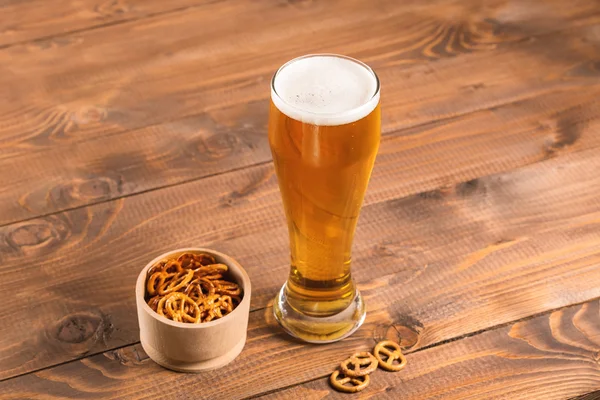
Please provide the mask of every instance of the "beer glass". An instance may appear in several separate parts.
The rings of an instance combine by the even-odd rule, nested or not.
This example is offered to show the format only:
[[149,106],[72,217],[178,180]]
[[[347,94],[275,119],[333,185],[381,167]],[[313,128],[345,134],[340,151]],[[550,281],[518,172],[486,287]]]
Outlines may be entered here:
[[288,62],[277,71],[272,79],[269,121],[269,139],[288,225],[291,256],[291,267],[289,277],[276,298],[273,307],[275,318],[288,333],[305,341],[323,343],[339,340],[352,334],[364,321],[366,308],[351,275],[351,251],[357,220],[380,142],[379,80],[371,68],[359,61],[345,56],[326,54],[317,54],[300,57]]

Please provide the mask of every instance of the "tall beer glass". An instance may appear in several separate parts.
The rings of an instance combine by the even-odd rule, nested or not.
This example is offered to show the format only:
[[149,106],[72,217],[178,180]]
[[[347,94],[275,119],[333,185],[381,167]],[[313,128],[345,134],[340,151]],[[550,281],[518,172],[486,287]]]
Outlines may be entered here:
[[291,269],[288,279],[275,300],[273,310],[277,320],[288,333],[305,341],[322,343],[339,340],[353,333],[364,321],[366,308],[351,276],[351,251],[356,224],[379,145],[380,131],[379,81],[375,73],[366,64],[348,57],[328,54],[318,54],[301,57],[288,62],[277,71],[272,80],[269,125],[269,140],[288,224],[291,255]]

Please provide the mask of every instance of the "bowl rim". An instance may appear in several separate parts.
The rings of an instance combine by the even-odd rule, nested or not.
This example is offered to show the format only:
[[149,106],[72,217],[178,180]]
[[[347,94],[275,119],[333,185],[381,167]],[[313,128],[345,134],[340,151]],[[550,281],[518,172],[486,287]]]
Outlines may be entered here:
[[[174,327],[188,329],[202,329],[220,325],[235,317],[241,313],[245,305],[250,302],[251,286],[250,280],[248,275],[244,268],[232,257],[213,249],[197,247],[190,247],[173,250],[163,253],[152,260],[142,269],[136,281],[136,301],[141,302],[141,309],[160,322]],[[243,288],[243,297],[241,302],[232,312],[221,318],[209,322],[195,323],[188,323],[173,321],[159,314],[150,308],[145,300],[147,271],[151,266],[160,261],[175,254],[186,252],[203,252],[214,256],[220,259],[231,269],[236,269],[241,277]],[[137,307],[139,312],[140,306]]]

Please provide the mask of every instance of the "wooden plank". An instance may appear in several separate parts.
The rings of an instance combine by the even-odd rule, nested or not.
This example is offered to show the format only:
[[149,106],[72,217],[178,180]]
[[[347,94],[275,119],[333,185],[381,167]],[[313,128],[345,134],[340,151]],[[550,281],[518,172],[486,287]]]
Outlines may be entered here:
[[[140,261],[144,256],[139,255],[151,249],[155,250],[157,246],[152,246],[148,243],[159,243],[159,239],[165,239],[160,232],[165,225],[172,228],[164,231],[175,237],[167,238],[168,243],[178,243],[189,240],[190,236],[186,234],[191,231],[192,227],[185,227],[179,231],[175,229],[177,221],[183,225],[193,223],[186,212],[193,210],[199,210],[198,224],[209,221],[208,231],[196,235],[194,240],[214,240],[218,243],[222,242],[224,247],[232,246],[234,253],[240,249],[248,255],[255,247],[259,247],[259,251],[265,251],[265,247],[272,246],[279,252],[277,257],[283,259],[285,252],[281,250],[286,245],[280,240],[276,239],[264,244],[257,245],[258,232],[248,227],[254,223],[265,229],[267,234],[276,234],[278,238],[284,238],[285,232],[279,227],[280,221],[276,222],[276,218],[271,213],[263,212],[261,207],[268,207],[273,204],[271,194],[264,195],[263,188],[272,188],[272,183],[269,179],[269,172],[267,168],[257,167],[245,175],[241,175],[234,178],[228,175],[222,179],[233,179],[223,184],[215,184],[217,193],[225,195],[212,197],[212,201],[216,198],[223,201],[219,206],[228,207],[235,207],[247,202],[258,201],[259,205],[241,207],[237,210],[251,213],[256,211],[255,215],[248,216],[240,221],[227,221],[222,228],[217,226],[213,219],[215,215],[211,214],[213,203],[195,200],[202,194],[199,189],[211,190],[215,188],[204,186],[196,186],[194,191],[181,191],[169,190],[165,195],[183,196],[175,200],[159,196],[152,197],[146,202],[136,200],[132,202],[123,200],[109,203],[96,207],[77,210],[62,214],[51,216],[45,219],[45,223],[40,223],[36,226],[30,227],[29,223],[19,224],[14,231],[8,229],[9,235],[4,235],[5,240],[4,247],[8,251],[0,253],[0,257],[6,257],[9,261],[8,266],[21,265],[27,265],[27,260],[32,260],[31,264],[43,275],[37,278],[35,286],[39,289],[37,293],[43,293],[44,299],[33,305],[39,304],[39,308],[49,313],[48,317],[44,316],[49,324],[37,331],[32,335],[27,332],[18,339],[22,341],[24,337],[28,340],[33,338],[33,349],[37,349],[37,355],[28,349],[24,357],[19,354],[20,360],[14,357],[14,353],[19,353],[22,342],[15,346],[10,346],[2,358],[12,363],[25,361],[21,371],[25,371],[32,367],[48,365],[44,363],[54,362],[61,357],[67,356],[62,360],[67,360],[71,357],[79,357],[90,352],[94,352],[106,348],[115,343],[127,343],[128,337],[135,335],[135,328],[131,329],[127,324],[122,324],[122,320],[132,317],[126,314],[131,310],[130,303],[127,303],[127,295],[119,289],[115,290],[111,287],[109,282],[112,278],[117,266],[122,266],[118,262],[124,259],[130,260],[134,257],[127,256],[127,250],[137,254]],[[591,290],[586,284],[591,284],[597,287],[597,278],[593,275],[589,276],[585,275],[590,263],[596,262],[588,255],[576,253],[582,248],[595,249],[596,239],[593,235],[583,239],[579,236],[582,232],[578,230],[574,233],[570,231],[568,233],[575,238],[565,246],[565,252],[569,254],[575,252],[575,259],[569,269],[563,266],[551,265],[552,273],[559,271],[558,276],[564,279],[552,289],[550,295],[559,297],[559,302],[572,301],[571,297],[563,295],[564,285],[570,284],[577,289],[583,289],[574,296],[582,296],[589,295]],[[595,181],[591,181],[592,185],[588,192],[584,192],[584,197],[566,205],[574,210],[561,211],[557,213],[554,207],[549,207],[559,215],[558,222],[579,222],[588,218],[592,213],[589,209],[598,205],[593,202],[597,195]],[[503,238],[499,239],[500,243],[492,242],[492,250],[486,248],[486,242],[494,237],[479,232],[476,239],[485,240],[483,252],[471,254],[464,260],[458,260],[466,254],[460,254],[454,258],[449,257],[454,266],[458,266],[459,272],[470,271],[474,260],[476,264],[496,255],[496,250],[505,250]],[[567,59],[574,61],[577,66],[573,71],[570,67],[567,74],[562,77],[578,76],[582,75],[587,78],[594,77],[596,72],[596,65],[588,52],[592,51],[593,47],[587,48],[585,46],[566,54]],[[425,193],[416,199],[419,205],[422,201],[440,199],[447,201],[452,198],[451,205],[455,206],[454,197],[469,194],[482,195],[476,190],[479,186],[479,181],[455,187],[450,183],[450,187]],[[537,208],[535,214],[532,207],[528,213],[520,214],[516,213],[521,220],[517,222],[509,219],[513,226],[513,230],[518,230],[519,234],[526,234],[536,232],[546,235],[548,227],[541,224],[551,219],[546,213],[540,217],[537,213]],[[546,128],[546,133],[559,132],[558,136],[553,134],[548,139],[550,144],[543,153],[530,156],[533,153],[525,152],[529,157],[528,161],[548,157],[569,149],[568,148],[572,143],[572,136],[563,134],[561,124],[555,127],[551,126]],[[496,214],[490,217],[487,202],[490,198],[485,198],[485,202],[474,202],[479,206],[478,210],[484,209],[478,219],[467,220],[479,229],[484,220],[485,229],[497,228]],[[395,232],[385,231],[387,236],[372,236],[377,240],[372,246],[378,246],[374,254],[389,254],[390,251],[396,255],[398,251],[388,242],[398,236],[397,228]],[[110,265],[105,270],[101,270],[96,274],[92,274],[94,288],[90,290],[91,282],[86,287],[92,294],[85,293],[91,299],[82,301],[81,288],[85,282],[85,268],[93,268],[97,271],[105,265]],[[129,248],[119,246],[117,255],[104,258],[95,249],[97,242],[104,250],[115,247],[108,242],[121,242],[125,237]],[[134,226],[126,227],[127,223],[115,223],[110,219],[120,214],[119,219],[123,214],[119,213],[121,205],[128,216],[133,214]],[[562,204],[568,200],[564,200],[564,193],[556,193],[550,189],[549,182],[553,185],[554,181],[549,178],[547,182],[538,183],[538,189],[546,189],[557,196],[560,200],[552,199]],[[439,328],[444,324],[440,321],[435,321],[430,324],[440,330],[439,336],[443,337],[450,331],[453,324],[458,324],[458,321],[450,321],[447,330]],[[377,197],[373,197],[377,202],[397,195],[400,190],[393,187]],[[408,208],[412,213],[409,218],[404,219],[405,215],[399,222],[413,222],[412,218],[419,217],[419,213],[423,212],[422,206]],[[365,268],[357,270],[357,277],[366,284],[373,283],[370,279],[370,273]],[[579,166],[575,175],[568,175],[570,179],[579,179],[584,167],[598,169],[596,164],[587,160],[583,168]],[[398,266],[397,259],[387,265],[390,271],[388,278],[392,281],[398,277],[397,271]],[[266,257],[262,258],[253,253],[255,262],[261,262],[261,272],[255,272],[256,276],[260,274],[269,274],[262,267],[268,265]],[[566,89],[582,89],[581,81],[575,86],[563,85],[550,87],[550,90],[566,91]],[[587,114],[587,110],[581,113],[578,103],[574,109],[567,112],[569,116],[573,114],[580,116],[579,120],[587,121],[583,116],[593,114]],[[72,396],[79,397],[88,395],[89,389],[84,388],[77,382],[69,382],[68,384],[84,392]],[[408,252],[401,248],[401,260],[413,258],[412,252],[419,252],[418,248],[411,248]],[[541,297],[542,304],[529,304],[524,309],[530,311],[536,307],[546,306],[548,301],[545,297]],[[8,281],[18,284],[29,278],[18,277],[8,274]],[[523,194],[520,185],[530,184],[533,178],[529,177],[520,182],[516,190],[517,194]],[[262,293],[258,293],[257,299],[272,297],[272,293],[268,293],[268,286]],[[580,271],[580,275],[566,279],[564,275],[571,270]],[[114,225],[117,225],[117,236],[111,236],[109,241],[104,240],[106,233],[112,234]],[[50,261],[38,264],[39,258],[45,254],[51,254]],[[437,236],[438,241],[445,238],[453,238],[456,233],[453,229],[450,233],[446,232],[446,236]],[[568,122],[566,126],[578,128],[583,124],[587,129],[587,122],[579,123]],[[537,251],[540,244],[534,241],[532,249],[518,247],[519,251],[532,250]],[[65,303],[58,307],[54,304],[46,305],[46,302],[56,301],[60,293],[60,300]],[[442,270],[446,264],[432,256],[432,265],[436,266],[436,259]],[[549,253],[548,258],[554,262],[556,254],[541,246],[543,250]],[[496,194],[496,199],[499,204],[503,198],[499,192],[493,190],[494,184],[490,190]],[[69,389],[58,383],[51,389],[60,391]],[[148,226],[151,233],[159,233],[149,241],[146,236]],[[164,220],[175,214],[175,222],[163,224]],[[532,274],[543,276],[547,271],[539,271],[533,267]],[[458,208],[458,212],[466,213],[473,204],[469,202],[469,207]],[[143,237],[144,243],[131,240],[134,235]],[[67,259],[66,252],[72,252],[77,261]],[[73,268],[82,267],[84,271],[75,271],[72,277],[67,275],[68,272],[73,273]],[[285,270],[285,261],[280,264],[284,267],[277,269],[283,277]],[[277,387],[275,381],[267,379],[267,386]],[[232,214],[216,212],[216,219]],[[551,243],[556,244],[551,240],[556,236],[544,236],[543,238]],[[105,293],[100,296],[92,293],[95,289]],[[122,304],[128,304],[122,312],[117,310]],[[273,280],[257,278],[271,285]],[[534,205],[547,205],[539,199],[537,204],[534,200]],[[127,274],[131,274],[133,268],[129,265],[123,268],[129,268]],[[31,305],[26,297],[19,298],[27,304]],[[543,92],[549,88],[540,85],[539,90]],[[593,31],[586,30],[590,37],[594,38]],[[390,207],[389,215],[394,215],[394,207]],[[370,228],[374,231],[382,230],[380,226]],[[472,238],[473,245],[483,244]],[[454,170],[451,174],[459,175],[463,172]],[[266,215],[267,220],[264,224],[260,218]],[[502,229],[498,231],[491,229],[492,233],[503,233]],[[438,110],[446,102],[436,104]],[[89,252],[92,260],[84,260]],[[485,181],[484,187],[488,190],[490,184]],[[39,387],[34,384],[32,389],[34,393]],[[562,184],[567,178],[563,176],[559,180]],[[508,249],[513,245],[509,239],[509,244],[505,244]],[[469,315],[463,311],[463,317],[469,319]],[[135,219],[144,216],[149,217],[145,220]],[[14,263],[15,253],[20,260]],[[158,212],[158,216],[154,219],[153,211]],[[106,389],[110,391],[114,386],[108,385]],[[590,179],[585,177],[584,181],[590,184]],[[120,392],[110,394],[114,396],[120,396]],[[559,120],[558,116],[556,119],[551,118],[552,123]],[[584,104],[589,104],[590,99],[585,99]],[[508,156],[509,161],[516,162],[512,157]],[[182,394],[176,389],[171,389],[177,394]],[[550,175],[550,171],[544,170],[545,175]],[[276,286],[280,284],[283,279],[272,285]],[[453,115],[441,113],[441,117]],[[191,201],[187,195],[195,196]],[[233,222],[240,222],[240,226],[236,226]],[[113,357],[119,357],[119,353],[114,353]],[[462,279],[471,276],[463,274]],[[60,381],[64,379],[59,376],[56,380]],[[20,325],[16,330],[24,330]],[[376,222],[381,225],[383,219]],[[166,247],[166,241],[160,244]],[[368,263],[371,258],[365,256]],[[498,319],[505,318],[504,313]],[[252,361],[247,361],[246,365],[250,365]],[[54,375],[50,375],[50,380],[54,379]],[[569,187],[578,188],[577,184]],[[554,219],[549,224],[553,227]],[[258,352],[263,349],[253,348]],[[29,362],[30,355],[34,362]],[[583,143],[579,141],[574,147]],[[58,314],[62,319],[56,320]],[[529,192],[523,195],[528,198]],[[475,169],[468,172],[474,174]],[[502,205],[495,204],[498,209]],[[428,299],[435,303],[436,299]],[[217,240],[211,235],[216,234]],[[125,298],[125,303],[119,302]],[[445,304],[437,302],[438,306]],[[448,140],[449,136],[441,140]],[[379,207],[380,205],[374,205],[371,207]],[[429,221],[430,227],[434,223]],[[128,229],[118,231],[124,227]],[[253,222],[250,217],[256,218]],[[562,237],[557,241],[561,243]],[[211,183],[218,182],[214,179]],[[153,202],[158,200],[158,205]],[[384,274],[386,269],[381,269]],[[536,301],[541,301],[536,296]],[[427,335],[432,331],[427,330]],[[250,383],[259,381],[251,380]],[[423,207],[427,211],[429,207]],[[532,245],[531,241],[526,245]],[[515,212],[510,210],[506,213]],[[255,271],[260,269],[256,266]],[[307,369],[302,370],[305,374]],[[591,83],[595,81],[590,78]],[[35,312],[40,315],[39,310]],[[427,326],[428,321],[424,319]],[[495,164],[494,168],[499,167]],[[36,321],[41,320],[37,317]],[[383,203],[387,205],[392,203]],[[257,219],[261,221],[256,223]],[[455,208],[451,209],[456,212]],[[486,222],[490,223],[489,227]]]
[[[501,103],[532,95],[532,88],[523,81],[539,82],[534,91],[549,90],[542,83],[565,74],[577,76],[581,70],[597,71],[589,61],[596,54],[590,44],[598,40],[593,31],[575,27],[597,23],[600,19],[598,7],[592,2],[581,0],[570,2],[568,8],[561,0],[554,0],[541,7],[535,2],[500,2],[489,0],[477,6],[456,1],[443,13],[434,5],[398,7],[392,0],[310,3],[304,7],[294,3],[273,4],[273,0],[249,2],[219,2],[186,12],[142,20],[78,34],[0,50],[0,81],[7,95],[0,102],[0,157],[9,157],[49,147],[122,132],[231,106],[250,103],[268,98],[268,81],[274,70],[286,60],[305,52],[332,51],[350,54],[366,60],[382,71],[388,130]],[[437,71],[434,66],[423,66],[402,73],[405,64],[420,63],[467,53],[474,58],[516,42],[527,42],[520,54],[481,60],[471,69],[472,58],[452,62]],[[538,35],[566,28],[583,29],[571,35],[560,35],[541,45],[534,38]],[[557,67],[540,76],[547,64]],[[428,89],[423,90],[422,81],[428,81]],[[516,85],[504,87],[508,80]],[[561,79],[563,86],[571,80]]]
[[[600,370],[598,366],[598,353],[600,349],[600,324],[598,300],[567,308],[457,341],[408,355],[408,366],[399,374],[378,371],[372,374],[370,387],[354,397],[362,399],[380,398],[399,399],[486,399],[535,399],[560,400],[600,388]],[[299,399],[348,398],[343,394],[333,391],[325,378],[262,397],[263,400],[282,399]],[[597,400],[599,391],[576,398],[578,400]]]
[[[327,375],[336,367],[342,358],[355,351],[369,350],[375,342],[384,338],[399,340],[412,351],[463,336],[555,307],[600,295],[598,266],[600,245],[598,208],[594,217],[535,235],[484,259],[468,272],[458,271],[457,259],[430,264],[425,268],[398,264],[398,258],[393,257],[397,273],[378,277],[360,286],[370,308],[365,324],[350,338],[330,345],[317,347],[292,340],[277,327],[269,308],[251,313],[246,348],[235,362],[219,370],[199,375],[175,374],[159,367],[148,359],[139,345],[129,346],[9,380],[0,384],[7,398],[26,396],[32,398],[131,398],[192,396],[196,398],[212,398],[223,395],[223,388],[227,389],[227,398],[242,398],[313,380]],[[586,363],[592,374],[575,382],[575,387],[564,386],[562,390],[578,393],[589,391],[592,384],[597,386],[598,307],[591,309],[593,319],[579,319],[578,331],[590,333],[586,348],[582,350],[570,333],[566,333],[569,343],[547,350],[565,363],[570,359]],[[464,352],[443,350],[451,370],[457,368],[461,377],[478,366],[483,380],[511,367],[502,363],[489,365],[476,361],[464,371],[459,361],[468,361],[486,352],[482,347],[496,345],[496,350],[505,348],[502,333],[472,347],[461,340],[456,343],[467,346]],[[533,344],[520,339],[523,346],[531,346],[540,350],[531,349],[520,368],[526,369],[532,366],[526,359],[537,357],[536,366],[552,362],[544,352],[545,336],[536,323],[532,328],[513,327],[511,332],[527,332],[527,338],[538,338]],[[440,389],[452,374],[442,365],[437,372],[430,363],[410,357],[409,364],[416,379],[430,369],[440,377],[433,388]],[[550,331],[564,331],[561,326],[553,325]],[[504,385],[500,382],[493,390],[501,390]],[[376,265],[370,270],[379,273],[380,266]],[[510,362],[512,353],[507,349],[506,357]],[[478,239],[476,234],[465,241]],[[431,349],[418,354],[428,355]],[[568,372],[561,379],[572,377]],[[456,242],[447,247],[459,247]]]
[[[584,249],[595,249],[597,238],[585,228],[586,221],[592,225],[598,211],[599,177],[594,172],[600,167],[599,150],[590,150],[572,155],[567,154],[511,173],[490,176],[397,200],[376,203],[364,209],[356,239],[354,276],[364,287],[366,296],[381,287],[403,284],[402,299],[394,303],[395,316],[411,315],[427,324],[439,324],[422,334],[421,342],[430,343],[456,336],[454,318],[466,329],[484,329],[488,323],[500,323],[600,295],[597,271],[590,271]],[[7,298],[0,316],[7,320],[18,320],[17,316],[28,313],[28,323],[0,326],[0,348],[6,349],[1,360],[4,378],[136,341],[138,333],[132,288],[138,271],[153,256],[168,249],[197,245],[212,246],[234,256],[245,265],[253,282],[253,310],[264,307],[285,279],[288,265],[286,232],[279,207],[279,194],[273,179],[271,165],[261,166],[172,188],[4,227],[0,232],[0,271],[3,287],[23,287],[16,296]],[[383,195],[375,200],[395,199],[393,178],[373,182],[372,189],[381,188]],[[532,233],[582,223],[571,231],[561,229],[538,241]],[[399,294],[380,289],[393,298]],[[454,302],[464,310],[447,306]],[[413,281],[407,290],[403,282]],[[369,310],[378,303],[370,300]],[[445,290],[438,288],[443,280]],[[493,318],[486,314],[498,312]]]
[[3,17],[0,21],[0,48],[31,40],[45,38],[57,35],[62,36],[87,29],[96,28],[121,22],[135,20],[146,17],[185,9],[191,6],[200,5],[210,0],[172,0],[167,2],[154,0],[55,0],[51,2],[44,0],[2,0],[0,4],[0,12]]
[[569,400],[596,400],[600,399],[600,390],[599,390],[587,394],[575,397]]
[[[383,142],[382,154],[402,152],[401,159],[396,157],[392,162],[400,162],[406,170],[401,179],[406,182],[413,182],[412,174],[418,174],[416,166],[434,158],[448,167],[448,153],[456,154],[464,180],[476,170],[486,163],[528,162],[542,158],[568,144],[572,137],[567,132],[573,124],[568,118],[575,118],[581,126],[596,116],[600,69],[596,71],[587,54],[594,46],[593,39],[581,48],[581,55],[548,61],[537,56],[546,49],[554,49],[556,40],[567,41],[562,33],[517,48],[524,56],[516,57],[516,47],[508,51],[473,55],[445,60],[434,67],[419,65],[399,73],[398,67],[382,68],[382,79],[392,86],[384,99],[384,130],[396,143]],[[183,182],[257,163],[271,160],[266,136],[267,100],[263,98],[254,102],[230,106],[179,120],[111,136],[101,136],[92,140],[79,141],[79,135],[67,139],[61,144],[43,137],[40,145],[47,150],[37,152],[27,147],[6,147],[6,155],[16,148],[27,153],[20,156],[2,158],[0,149],[0,187],[0,225]],[[457,119],[455,115],[473,111],[480,107],[493,107],[488,111],[483,111]],[[464,62],[473,68],[469,78],[464,77]],[[427,187],[432,188],[445,184],[438,179]],[[507,152],[496,152],[498,145],[506,146]],[[517,103],[499,109],[501,102]],[[407,89],[393,88],[397,81]],[[446,121],[425,124],[430,119]],[[500,171],[488,168],[486,174]],[[582,148],[594,144],[586,141]],[[447,122],[453,131],[444,127]],[[503,135],[509,129],[512,135]],[[420,125],[411,129],[406,126]]]

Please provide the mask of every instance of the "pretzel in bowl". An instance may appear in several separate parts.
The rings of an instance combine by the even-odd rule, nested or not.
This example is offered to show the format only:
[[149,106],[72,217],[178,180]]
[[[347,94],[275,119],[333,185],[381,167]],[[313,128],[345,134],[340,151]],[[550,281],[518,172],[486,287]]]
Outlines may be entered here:
[[234,306],[231,297],[227,296],[212,295],[204,299],[203,300],[200,306],[203,314],[203,321],[208,322],[222,317],[233,311]]
[[196,269],[204,266],[217,264],[215,259],[212,255],[204,253],[184,253],[177,258],[177,260],[184,269]]
[[238,284],[227,279],[228,267],[224,264],[217,263],[212,255],[204,253],[183,253],[179,257],[160,261],[148,269],[146,285],[146,301],[150,308],[158,314],[177,322],[194,323],[209,322],[223,317],[232,312],[242,300],[242,290]]
[[205,298],[210,295],[214,295],[216,289],[214,283],[210,280],[206,278],[196,278],[188,284],[184,291],[184,293],[190,297],[198,304]]
[[195,323],[199,322],[201,313],[197,304],[185,294],[178,292],[174,292],[160,299],[157,308],[158,314],[165,316],[174,321],[181,322],[188,322]]
[[199,267],[193,270],[194,272],[194,276],[198,278],[202,278],[201,277],[212,280],[218,280],[222,279],[224,274],[228,271],[228,267],[223,264],[211,264],[213,265],[203,266]]

